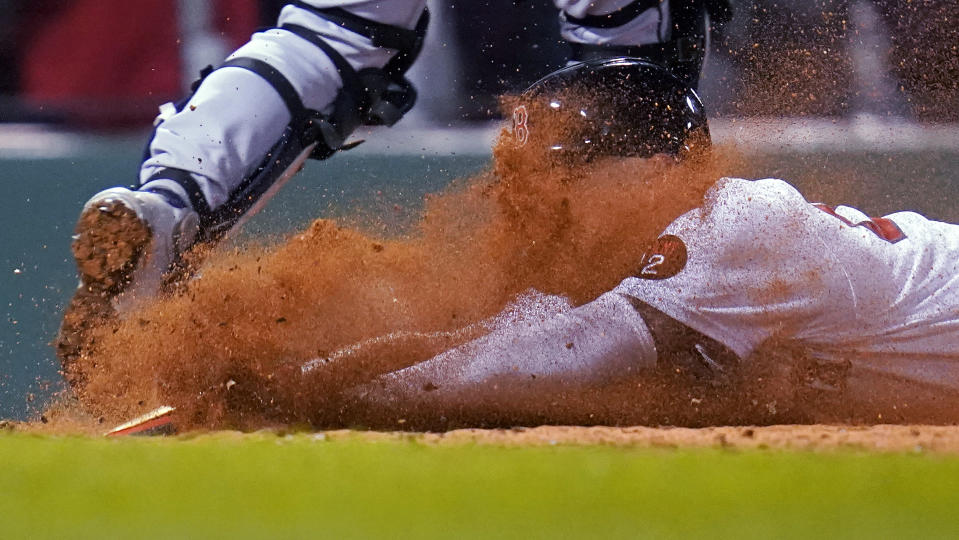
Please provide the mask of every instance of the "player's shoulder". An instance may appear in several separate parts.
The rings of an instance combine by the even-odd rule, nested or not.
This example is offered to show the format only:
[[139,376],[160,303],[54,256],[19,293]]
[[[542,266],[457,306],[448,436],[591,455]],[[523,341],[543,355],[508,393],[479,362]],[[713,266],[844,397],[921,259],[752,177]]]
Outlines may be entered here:
[[717,181],[705,197],[703,206],[674,224],[677,228],[703,230],[719,228],[730,233],[741,227],[749,229],[759,226],[767,226],[782,220],[792,220],[796,218],[795,214],[808,211],[809,204],[798,190],[790,184],[780,179],[768,178],[753,180],[730,177],[724,177]]
[[773,178],[766,178],[753,180],[730,177],[723,177],[715,184],[707,195],[706,202],[707,207],[711,205],[722,205],[734,207],[762,207],[791,205],[798,201],[805,202],[805,198],[796,188],[784,180]]

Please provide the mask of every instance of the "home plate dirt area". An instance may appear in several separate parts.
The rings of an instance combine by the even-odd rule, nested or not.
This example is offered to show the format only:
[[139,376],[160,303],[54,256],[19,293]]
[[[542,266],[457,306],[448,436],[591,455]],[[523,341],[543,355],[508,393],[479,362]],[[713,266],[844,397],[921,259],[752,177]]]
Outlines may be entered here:
[[375,432],[345,430],[318,432],[315,437],[333,440],[355,438],[372,441],[383,440],[407,440],[427,444],[443,445],[471,444],[507,446],[594,445],[650,448],[705,448],[807,450],[815,451],[844,450],[891,452],[924,452],[959,453],[959,426],[900,425],[850,426],[834,425],[775,425],[763,427],[731,426],[699,428],[657,427],[609,427],[545,426],[530,428],[500,429],[462,429],[439,433]]

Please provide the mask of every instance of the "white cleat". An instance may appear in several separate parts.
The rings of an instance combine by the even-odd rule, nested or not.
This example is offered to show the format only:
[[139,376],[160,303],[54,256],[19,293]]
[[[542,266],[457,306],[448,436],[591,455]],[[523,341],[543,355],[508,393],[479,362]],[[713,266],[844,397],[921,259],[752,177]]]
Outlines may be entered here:
[[190,207],[176,204],[160,194],[123,188],[110,188],[95,195],[85,205],[76,226],[72,249],[80,277],[80,285],[65,313],[56,346],[68,378],[72,381],[70,365],[88,346],[88,332],[106,320],[129,311],[158,294],[167,274],[179,260],[180,255],[198,240],[199,218]]
[[152,298],[159,292],[164,276],[178,259],[179,255],[191,246],[197,238],[199,220],[197,214],[191,208],[173,205],[166,197],[152,192],[134,191],[124,188],[110,188],[97,194],[85,204],[76,228],[72,249],[81,278],[81,288],[110,295],[115,310],[121,313],[127,311],[140,301]]

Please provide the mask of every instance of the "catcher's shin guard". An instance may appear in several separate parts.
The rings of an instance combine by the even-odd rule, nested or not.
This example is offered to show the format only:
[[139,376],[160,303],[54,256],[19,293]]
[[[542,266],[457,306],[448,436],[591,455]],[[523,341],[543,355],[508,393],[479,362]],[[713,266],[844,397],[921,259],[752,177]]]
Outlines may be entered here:
[[[327,40],[331,39],[311,29],[293,24],[283,24],[275,31],[286,32],[319,48],[331,61],[343,84],[325,113],[307,108],[293,84],[275,67],[260,59],[235,56],[221,66],[245,69],[266,81],[276,92],[290,113],[291,120],[257,165],[237,183],[230,182],[225,202],[210,205],[201,185],[209,179],[185,169],[170,167],[153,169],[137,191],[117,187],[97,195],[85,207],[77,227],[73,249],[82,281],[64,316],[56,347],[67,379],[76,391],[82,390],[88,365],[84,363],[95,341],[96,329],[129,309],[136,298],[147,299],[182,276],[182,256],[197,241],[216,241],[259,209],[309,158],[323,159],[352,146],[345,140],[359,124],[393,125],[414,105],[415,91],[404,75],[421,48],[429,15],[424,11],[413,30],[382,24],[355,15],[341,8],[320,9],[299,1],[292,4],[332,23],[340,30],[371,43],[375,47],[396,51],[385,67],[356,70]],[[160,126],[186,107],[193,94],[178,103],[163,105],[155,126]],[[205,77],[214,69],[206,68],[192,88],[195,95]],[[143,161],[152,158],[149,145]]]
[[[174,181],[183,188],[200,217],[200,240],[215,240],[244,222],[264,205],[303,165],[307,158],[324,160],[340,150],[346,150],[360,143],[346,143],[346,138],[360,125],[393,125],[412,108],[416,98],[415,90],[405,74],[421,50],[429,18],[425,10],[413,30],[382,24],[353,14],[341,8],[318,8],[302,2],[292,2],[295,6],[309,11],[369,40],[376,46],[398,51],[383,68],[367,68],[357,71],[323,36],[308,28],[294,24],[283,24],[277,29],[294,34],[319,48],[333,63],[343,84],[328,115],[306,107],[292,84],[281,72],[262,60],[244,57],[232,58],[220,66],[246,69],[262,78],[274,88],[290,112],[291,119],[280,138],[264,157],[261,163],[231,191],[226,202],[215,209],[209,206],[195,177],[186,170],[167,168],[157,170],[143,184],[160,179]],[[162,108],[156,126],[168,116],[182,110],[189,98]],[[193,86],[194,92],[213,69],[209,66]]]

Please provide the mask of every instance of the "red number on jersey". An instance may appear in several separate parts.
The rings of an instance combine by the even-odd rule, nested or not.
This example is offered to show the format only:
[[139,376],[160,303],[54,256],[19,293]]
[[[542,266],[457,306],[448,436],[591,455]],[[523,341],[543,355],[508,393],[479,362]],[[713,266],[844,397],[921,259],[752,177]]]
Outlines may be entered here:
[[895,243],[906,238],[906,236],[896,223],[889,219],[885,218],[876,218],[872,217],[865,221],[858,223],[853,223],[837,213],[832,207],[819,203],[814,203],[813,206],[836,218],[851,227],[864,227],[876,234],[880,238],[890,243]]
[[656,239],[649,247],[643,255],[639,269],[635,276],[642,279],[655,280],[666,279],[676,275],[685,267],[688,257],[687,248],[682,239],[674,235],[665,235]]

